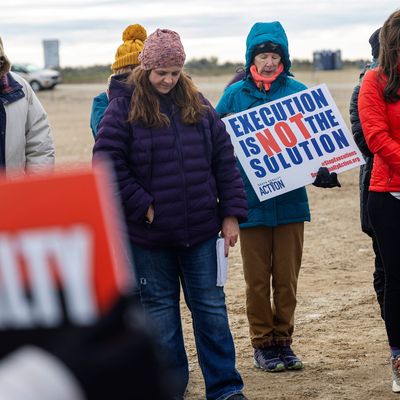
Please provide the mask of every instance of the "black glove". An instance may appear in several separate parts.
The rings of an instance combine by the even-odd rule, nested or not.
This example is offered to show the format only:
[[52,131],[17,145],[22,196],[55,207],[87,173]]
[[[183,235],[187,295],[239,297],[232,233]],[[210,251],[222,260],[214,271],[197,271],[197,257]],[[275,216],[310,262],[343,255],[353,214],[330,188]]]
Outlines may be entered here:
[[89,328],[72,328],[60,335],[48,345],[43,347],[62,361],[78,379],[86,396],[87,400],[108,400],[112,399],[125,400],[131,399],[152,400],[168,400],[173,398],[173,386],[165,371],[160,349],[156,346],[156,340],[146,325],[141,307],[131,297],[125,296],[120,298],[111,311],[95,325]]
[[338,180],[337,175],[335,172],[329,173],[329,172],[328,168],[324,167],[320,167],[317,173],[315,180],[312,184],[317,187],[326,188],[341,187],[341,185]]

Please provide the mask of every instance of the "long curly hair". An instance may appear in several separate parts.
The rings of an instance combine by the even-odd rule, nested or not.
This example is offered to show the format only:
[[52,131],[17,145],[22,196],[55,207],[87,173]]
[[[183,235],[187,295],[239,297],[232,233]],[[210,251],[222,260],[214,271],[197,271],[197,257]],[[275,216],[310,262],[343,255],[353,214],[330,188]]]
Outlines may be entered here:
[[388,18],[383,25],[380,32],[380,48],[379,61],[380,71],[384,74],[385,86],[383,90],[384,99],[389,103],[393,103],[400,100],[400,96],[399,92],[400,88],[400,71],[399,67],[400,61],[400,10],[395,10]]
[[[131,108],[128,117],[128,121],[133,122],[142,122],[146,127],[153,128],[158,128],[169,125],[170,121],[167,115],[160,111],[159,97],[156,90],[149,81],[150,70],[145,70],[139,67],[133,70],[128,80],[129,84],[133,85],[134,89],[131,100]],[[190,78],[182,71],[176,84],[171,91],[171,100],[180,110],[183,123],[189,125],[198,123],[209,107],[201,101],[200,93]]]

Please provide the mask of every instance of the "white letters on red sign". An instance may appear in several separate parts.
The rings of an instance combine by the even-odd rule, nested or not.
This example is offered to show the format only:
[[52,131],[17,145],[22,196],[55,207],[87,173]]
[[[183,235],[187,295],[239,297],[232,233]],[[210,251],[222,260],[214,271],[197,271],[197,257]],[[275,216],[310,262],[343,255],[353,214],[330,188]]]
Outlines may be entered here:
[[[93,236],[87,227],[80,225],[75,225],[68,228],[55,228],[25,231],[13,236],[8,233],[0,234],[0,328],[18,328],[55,327],[61,323],[64,316],[57,285],[50,267],[50,259],[57,270],[66,305],[66,311],[71,322],[78,325],[89,325],[98,317],[98,312],[93,284]],[[26,279],[22,275],[21,258],[26,268]],[[31,296],[27,296],[27,287]]]

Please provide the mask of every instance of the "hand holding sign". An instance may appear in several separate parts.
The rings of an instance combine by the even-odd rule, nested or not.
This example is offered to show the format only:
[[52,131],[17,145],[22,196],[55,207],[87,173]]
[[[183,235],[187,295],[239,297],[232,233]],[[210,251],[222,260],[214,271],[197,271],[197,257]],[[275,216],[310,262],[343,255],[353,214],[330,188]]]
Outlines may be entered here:
[[335,172],[330,173],[327,167],[320,167],[317,173],[315,180],[312,184],[317,187],[324,188],[342,187],[338,180],[337,175]]

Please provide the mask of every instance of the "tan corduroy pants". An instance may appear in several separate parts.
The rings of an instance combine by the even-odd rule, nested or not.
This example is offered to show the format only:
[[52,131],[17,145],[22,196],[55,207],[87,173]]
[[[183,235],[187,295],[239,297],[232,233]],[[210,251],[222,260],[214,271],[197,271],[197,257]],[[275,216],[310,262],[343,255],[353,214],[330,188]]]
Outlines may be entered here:
[[240,241],[246,287],[246,308],[250,331],[251,342],[254,348],[270,346],[275,344],[282,345],[290,345],[294,328],[294,315],[296,303],[297,282],[301,263],[304,237],[304,222],[281,225],[276,227],[260,227],[240,229]]

